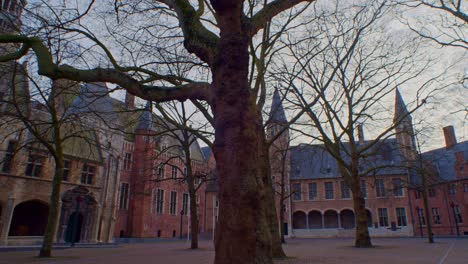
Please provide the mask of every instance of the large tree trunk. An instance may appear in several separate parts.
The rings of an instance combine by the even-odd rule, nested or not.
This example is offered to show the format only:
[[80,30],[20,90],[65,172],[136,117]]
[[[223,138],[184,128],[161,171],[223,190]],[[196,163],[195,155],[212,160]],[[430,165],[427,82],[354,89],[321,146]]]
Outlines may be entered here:
[[360,185],[360,178],[357,176],[353,182],[352,190],[353,194],[353,199],[354,209],[356,216],[356,224],[355,243],[355,247],[361,248],[365,248],[372,247],[371,239],[369,234],[367,214],[365,208],[365,200],[362,193]]
[[213,147],[219,179],[219,196],[220,202],[219,215],[215,241],[215,264],[272,264],[271,236],[266,205],[266,200],[269,196],[265,187],[265,177],[268,177],[268,165],[264,156],[269,154],[265,151],[261,113],[256,106],[256,95],[251,94],[248,83],[248,37],[241,25],[242,4],[236,12],[219,12],[221,24],[221,37],[215,62],[212,66],[213,80],[211,88],[211,103],[214,115],[215,139]]

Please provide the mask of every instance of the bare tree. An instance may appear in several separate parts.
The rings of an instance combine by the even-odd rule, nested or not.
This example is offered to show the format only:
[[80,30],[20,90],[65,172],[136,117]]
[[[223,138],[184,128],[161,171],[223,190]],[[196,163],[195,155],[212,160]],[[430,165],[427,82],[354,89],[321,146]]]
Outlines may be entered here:
[[[420,36],[435,42],[442,46],[460,47],[461,48],[468,49],[468,43],[467,39],[468,29],[468,19],[466,3],[462,0],[396,0],[396,3],[402,6],[409,7],[409,10],[404,10],[406,13],[403,20],[406,25],[414,32]],[[421,13],[426,13],[426,15],[410,15],[418,12]]]
[[[418,42],[402,38],[394,42],[387,36],[380,35],[379,19],[389,10],[385,1],[374,1],[364,6],[345,5],[337,0],[335,10],[319,13],[317,23],[310,23],[305,32],[312,32],[313,36],[296,36],[288,35],[287,41],[293,64],[286,63],[279,67],[275,74],[281,74],[287,80],[285,86],[292,96],[290,103],[305,111],[308,121],[305,125],[313,128],[311,133],[302,128],[303,134],[321,142],[326,150],[336,159],[339,171],[352,192],[357,224],[355,238],[355,247],[368,247],[372,246],[368,230],[365,202],[361,188],[360,177],[372,174],[379,166],[363,166],[366,159],[373,156],[385,140],[395,134],[394,130],[430,98],[431,91],[428,87],[437,77],[426,81],[419,87],[418,97],[409,111],[404,111],[392,121],[388,120],[388,116],[383,103],[389,94],[395,93],[396,88],[412,80],[427,69],[430,62],[419,58],[418,54],[420,46]],[[370,124],[374,122],[379,123],[374,132],[376,138],[364,143],[356,137],[359,127],[364,123]],[[425,98],[420,101],[419,96]]]

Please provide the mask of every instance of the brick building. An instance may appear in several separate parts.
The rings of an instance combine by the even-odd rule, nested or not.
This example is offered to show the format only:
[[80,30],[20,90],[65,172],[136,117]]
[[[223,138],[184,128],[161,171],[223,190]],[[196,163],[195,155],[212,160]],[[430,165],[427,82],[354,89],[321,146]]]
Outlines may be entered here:
[[468,235],[468,141],[457,143],[454,129],[451,125],[443,129],[446,145],[445,147],[433,150],[423,153],[422,158],[424,161],[425,175],[428,179],[427,187],[428,204],[430,219],[426,219],[423,203],[422,194],[423,189],[416,187],[420,187],[420,175],[416,175],[414,181],[415,188],[412,192],[411,196],[415,218],[416,226],[415,235],[427,235],[426,226],[427,221],[431,221],[433,233],[436,235]]

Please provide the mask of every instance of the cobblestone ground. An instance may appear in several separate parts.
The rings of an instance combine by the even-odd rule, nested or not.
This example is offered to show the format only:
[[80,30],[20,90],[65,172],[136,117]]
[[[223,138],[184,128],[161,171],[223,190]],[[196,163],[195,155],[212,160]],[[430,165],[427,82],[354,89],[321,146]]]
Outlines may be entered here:
[[[424,240],[415,238],[395,238],[393,239],[374,239],[373,243],[377,246],[369,249],[358,249],[351,246],[353,241],[349,239],[291,239],[284,248],[289,258],[275,261],[275,264],[339,264],[343,263],[350,264],[374,263],[383,264],[397,264],[401,263],[408,264],[468,264],[468,239],[436,239],[436,244],[428,244]],[[11,252],[0,252],[0,264],[24,264],[28,263],[49,264],[136,264],[145,263],[154,264],[180,264],[184,263],[195,264],[207,264],[212,263],[214,251],[211,241],[201,241],[201,250],[189,250],[187,242],[168,242],[137,244],[122,244],[115,248],[74,248],[54,250],[55,257],[51,259],[39,259],[35,257],[37,251]]]

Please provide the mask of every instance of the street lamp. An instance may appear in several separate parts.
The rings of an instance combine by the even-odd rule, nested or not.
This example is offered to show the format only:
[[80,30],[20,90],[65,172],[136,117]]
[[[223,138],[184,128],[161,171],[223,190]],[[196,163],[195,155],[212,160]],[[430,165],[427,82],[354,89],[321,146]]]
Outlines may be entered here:
[[83,197],[79,196],[77,196],[76,199],[76,207],[74,220],[72,232],[72,239],[71,244],[72,248],[74,246],[76,241],[77,241],[78,225],[79,221],[79,217],[80,203],[84,200]]
[[181,216],[180,221],[180,234],[179,239],[182,239],[182,235],[183,221],[184,210],[182,209],[180,213]]
[[460,232],[458,222],[458,220],[455,208],[459,206],[455,205],[453,201],[450,204],[451,207],[454,215],[455,223],[457,232],[457,236],[460,236]]
[[418,219],[420,230],[421,237],[425,237],[423,235],[423,230],[421,218],[420,212],[421,214],[419,206],[417,206],[416,209],[418,217]]

